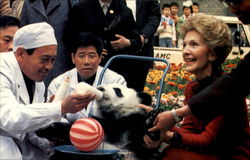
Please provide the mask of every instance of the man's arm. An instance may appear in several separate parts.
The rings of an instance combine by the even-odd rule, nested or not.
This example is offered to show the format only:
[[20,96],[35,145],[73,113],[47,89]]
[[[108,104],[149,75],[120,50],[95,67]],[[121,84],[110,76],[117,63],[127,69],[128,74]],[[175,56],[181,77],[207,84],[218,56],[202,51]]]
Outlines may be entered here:
[[2,129],[12,135],[27,133],[27,132],[34,131],[40,128],[44,127],[49,124],[56,121],[59,121],[61,117],[61,107],[60,102],[54,103],[38,103],[26,105],[19,103],[10,88],[9,89],[10,84],[7,79],[3,79],[1,76],[1,82],[0,107],[0,122],[1,129]]
[[[12,136],[19,138],[17,134],[24,134],[28,132],[37,130],[48,125],[53,122],[60,121],[62,114],[67,113],[74,113],[81,110],[87,106],[90,101],[94,99],[94,95],[90,94],[84,94],[86,95],[78,94],[72,94],[68,96],[65,100],[51,103],[43,103],[23,104],[18,101],[18,95],[15,94],[22,94],[20,93],[14,94],[12,90],[15,85],[9,78],[10,77],[5,76],[2,71],[0,74],[0,82],[1,80],[0,87],[1,91],[0,98],[0,126],[2,130],[3,130]],[[11,72],[6,72],[9,73],[11,76]]]
[[[146,22],[140,31],[140,35],[141,34],[145,35],[148,39],[151,39],[156,31],[160,23],[161,14],[160,11],[160,6],[158,2],[158,0],[148,0],[147,6],[148,4],[148,9],[147,11],[143,11],[143,12],[147,12]],[[141,17],[139,16],[138,16],[139,18]]]

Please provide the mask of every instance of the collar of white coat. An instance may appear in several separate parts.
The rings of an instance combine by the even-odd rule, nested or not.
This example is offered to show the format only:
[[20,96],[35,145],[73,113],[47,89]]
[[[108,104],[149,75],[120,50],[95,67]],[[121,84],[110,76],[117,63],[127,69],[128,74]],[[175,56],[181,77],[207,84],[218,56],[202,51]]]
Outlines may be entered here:
[[[15,59],[14,64],[12,64],[13,68],[13,73],[15,73],[15,74],[14,78],[16,79],[18,96],[20,97],[24,104],[30,104],[29,96],[28,93],[27,89],[22,72],[20,67],[15,57],[14,53],[10,53],[8,54],[12,54],[14,59]],[[44,92],[42,87],[44,87],[44,86],[43,82],[35,82],[35,89],[34,93],[33,102],[37,102],[40,101],[39,94],[40,93]]]
[[[78,81],[77,74],[77,70],[75,67],[73,70],[73,75],[69,75],[71,78],[70,82],[70,86],[71,88],[75,88],[76,84],[80,83]],[[99,66],[98,66],[95,79],[93,85],[91,86],[96,87],[100,77],[100,74],[103,69],[103,67]],[[67,74],[66,76],[68,76]]]

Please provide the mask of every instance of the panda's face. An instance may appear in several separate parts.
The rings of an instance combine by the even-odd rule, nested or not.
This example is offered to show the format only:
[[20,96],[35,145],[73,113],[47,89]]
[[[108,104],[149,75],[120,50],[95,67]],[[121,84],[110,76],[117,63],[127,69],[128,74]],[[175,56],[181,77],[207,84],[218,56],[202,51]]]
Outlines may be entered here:
[[99,109],[102,113],[105,112],[109,113],[111,112],[115,113],[117,119],[118,118],[122,116],[126,116],[132,113],[134,113],[139,111],[141,110],[137,107],[140,102],[140,98],[138,96],[136,91],[130,88],[117,84],[110,84],[108,85],[98,86],[100,87],[96,88],[103,92],[103,98],[99,100],[97,100],[97,103],[99,107]]

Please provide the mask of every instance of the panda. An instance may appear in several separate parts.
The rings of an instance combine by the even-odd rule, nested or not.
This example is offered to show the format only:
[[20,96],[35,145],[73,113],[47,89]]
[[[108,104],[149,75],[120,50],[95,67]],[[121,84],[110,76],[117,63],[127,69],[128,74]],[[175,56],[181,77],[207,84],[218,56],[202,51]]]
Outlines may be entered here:
[[[122,85],[118,84],[109,84],[107,85],[102,85],[97,87],[97,90],[102,93],[100,97],[95,99],[97,106],[94,113],[92,117],[99,121],[103,128],[105,133],[104,148],[108,150],[112,149],[131,152],[135,155],[134,159],[144,160],[148,160],[159,159],[160,154],[157,149],[150,149],[145,147],[143,139],[144,135],[148,134],[152,139],[157,140],[161,137],[160,136],[159,132],[151,133],[146,131],[153,126],[154,119],[161,110],[154,110],[148,113],[143,109],[138,107],[139,104],[151,105],[152,100],[151,96],[143,92],[137,93],[134,89],[128,88]],[[38,136],[46,138],[52,142],[53,142],[55,146],[66,145],[71,144],[69,137],[69,131],[71,127],[70,123],[55,122],[48,127],[40,130],[36,132]],[[85,84],[79,88],[82,90],[87,90],[92,92],[97,93],[96,89],[92,87],[87,87]],[[99,147],[102,149],[103,145]]]
[[160,138],[158,133],[154,133],[150,134],[147,132],[148,128],[152,128],[153,122],[159,111],[155,111],[148,113],[143,109],[138,107],[139,104],[151,105],[152,100],[150,95],[142,92],[138,94],[133,88],[128,88],[119,84],[111,84],[107,85],[102,85],[96,88],[103,93],[103,98],[96,100],[97,104],[97,111],[93,118],[97,119],[101,124],[104,129],[105,135],[105,141],[104,149],[116,149],[130,151],[135,154],[136,159],[144,160],[154,159],[160,155],[157,154],[157,149],[149,149],[144,146],[143,136],[148,133],[150,137],[156,140]]

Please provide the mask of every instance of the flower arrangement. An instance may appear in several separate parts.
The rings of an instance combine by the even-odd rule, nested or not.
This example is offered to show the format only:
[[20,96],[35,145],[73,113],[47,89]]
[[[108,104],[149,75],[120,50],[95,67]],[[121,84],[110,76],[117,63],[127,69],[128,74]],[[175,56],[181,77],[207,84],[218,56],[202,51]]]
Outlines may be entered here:
[[[171,63],[170,66],[169,70],[164,81],[164,85],[162,90],[161,99],[160,105],[161,109],[168,110],[170,110],[175,106],[184,100],[183,92],[186,85],[186,84],[194,79],[194,75],[193,75],[186,71],[184,66],[182,63],[178,64],[174,63]],[[163,75],[163,71],[166,67],[165,63],[164,65],[154,65],[153,69],[150,70],[147,77],[145,86],[144,91],[151,95],[153,98],[153,106],[157,104],[155,96],[157,95],[160,88],[159,83]]]
[[227,59],[222,66],[223,71],[227,73],[230,73],[232,69],[236,67],[238,62],[241,60],[238,56],[237,58],[231,59]]
[[[184,95],[183,94],[186,84],[191,81],[194,80],[195,76],[185,70],[185,66],[181,63],[180,64],[172,63],[171,62],[169,70],[164,81],[164,85],[162,89],[160,108],[166,110],[170,110],[176,107],[181,105],[184,99]],[[151,95],[153,98],[153,106],[155,106],[157,102],[156,101],[156,96],[160,88],[159,83],[163,75],[163,71],[166,67],[165,63],[164,65],[154,65],[154,66],[149,72],[147,76],[146,83],[145,88],[144,86],[144,91]],[[226,60],[222,66],[223,71],[229,73],[232,69],[236,67],[238,62],[240,61],[240,58],[236,58],[234,59],[230,59]],[[250,106],[250,94],[248,97],[248,106]]]

